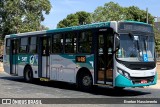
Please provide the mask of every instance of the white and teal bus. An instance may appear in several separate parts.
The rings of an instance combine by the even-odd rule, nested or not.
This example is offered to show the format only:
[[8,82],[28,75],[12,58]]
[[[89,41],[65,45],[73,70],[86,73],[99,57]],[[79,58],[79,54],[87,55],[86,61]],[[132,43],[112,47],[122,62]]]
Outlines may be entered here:
[[23,76],[26,81],[31,82],[34,78],[38,78],[43,81],[50,81],[48,80],[68,82],[75,84],[84,89],[90,88],[96,85],[112,87],[121,89],[127,87],[137,87],[148,86],[156,84],[157,78],[156,66],[155,51],[155,41],[154,36],[153,27],[148,24],[140,22],[130,21],[112,21],[108,22],[104,22],[85,25],[49,30],[6,35],[5,39],[4,54],[3,60],[5,72],[10,73],[8,74],[19,76]]

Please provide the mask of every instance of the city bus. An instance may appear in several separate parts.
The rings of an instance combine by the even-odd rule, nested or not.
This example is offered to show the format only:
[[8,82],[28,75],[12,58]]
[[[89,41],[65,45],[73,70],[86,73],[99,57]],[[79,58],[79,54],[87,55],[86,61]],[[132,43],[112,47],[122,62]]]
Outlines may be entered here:
[[94,86],[102,86],[111,87],[117,89],[122,89],[128,87],[139,87],[148,86],[156,84],[157,80],[155,49],[155,42],[153,28],[152,26],[146,23],[139,22],[133,21],[111,21],[107,22],[103,22],[84,25],[41,31],[23,33],[7,35],[5,36],[3,61],[4,65],[4,71],[12,75],[25,77],[24,78],[26,82],[31,82],[36,78],[42,81],[59,81],[71,83],[75,84],[79,87],[86,90],[90,89]]

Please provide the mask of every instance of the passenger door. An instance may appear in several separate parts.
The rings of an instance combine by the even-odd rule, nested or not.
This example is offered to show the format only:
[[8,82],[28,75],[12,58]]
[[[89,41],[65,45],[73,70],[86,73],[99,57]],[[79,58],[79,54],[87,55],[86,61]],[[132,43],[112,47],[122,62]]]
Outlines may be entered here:
[[10,74],[17,75],[18,73],[18,55],[17,57],[18,51],[18,46],[19,44],[18,39],[13,39],[15,40],[11,40],[11,44],[10,51],[11,49],[10,54],[10,67],[11,65],[10,70]]
[[50,66],[49,68],[50,64],[50,42],[51,44],[50,39],[51,41],[50,37],[44,36],[46,37],[42,37],[40,38],[41,44],[40,42],[40,46],[39,50],[40,48],[39,52],[40,56],[39,54],[39,75],[40,77],[49,78],[50,72]]
[[112,32],[106,31],[102,31],[104,32],[98,32],[97,34],[98,38],[97,47],[97,52],[98,50],[96,57],[97,55],[97,73],[98,71],[97,76],[98,74],[97,79],[97,83],[108,84],[108,85],[112,85],[113,79],[113,52],[112,54],[113,46],[113,36]]

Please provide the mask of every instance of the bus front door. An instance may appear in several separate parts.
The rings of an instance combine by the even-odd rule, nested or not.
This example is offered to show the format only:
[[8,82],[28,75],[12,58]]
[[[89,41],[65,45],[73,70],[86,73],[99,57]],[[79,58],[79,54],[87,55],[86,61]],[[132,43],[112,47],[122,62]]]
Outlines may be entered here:
[[10,51],[11,49],[10,54],[10,74],[14,75],[18,75],[18,56],[17,55],[18,51],[18,47],[17,49],[19,42],[18,44],[18,39],[13,39],[15,40],[11,40],[11,44]]
[[98,39],[97,52],[98,50],[97,57],[97,83],[98,83],[110,85],[114,84],[113,83],[113,57],[112,53],[113,47],[113,36],[110,32],[106,31],[104,32],[99,32],[98,35]]
[[39,52],[40,50],[40,56],[39,54],[40,59],[40,63],[39,66],[40,70],[39,68],[40,74],[39,76],[43,78],[48,78],[49,80],[50,70],[49,68],[50,64],[50,37],[41,37],[40,39],[41,43],[40,47],[41,45]]

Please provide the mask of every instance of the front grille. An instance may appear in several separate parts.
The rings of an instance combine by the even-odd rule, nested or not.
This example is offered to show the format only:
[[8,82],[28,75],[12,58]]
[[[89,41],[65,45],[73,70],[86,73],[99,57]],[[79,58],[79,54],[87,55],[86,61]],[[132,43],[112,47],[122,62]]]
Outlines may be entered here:
[[122,61],[117,59],[118,62],[122,64],[128,68],[132,70],[147,70],[154,69],[156,66],[156,62],[130,62]]
[[144,64],[141,63],[139,64],[129,64],[128,68],[132,69],[133,70],[149,70],[154,68],[155,66],[153,64],[149,64],[145,63],[147,64],[142,63]]
[[142,80],[146,80],[147,82],[147,83],[155,81],[154,80],[154,76],[149,76],[151,77],[131,77],[131,81],[132,79],[133,84],[140,84]]

